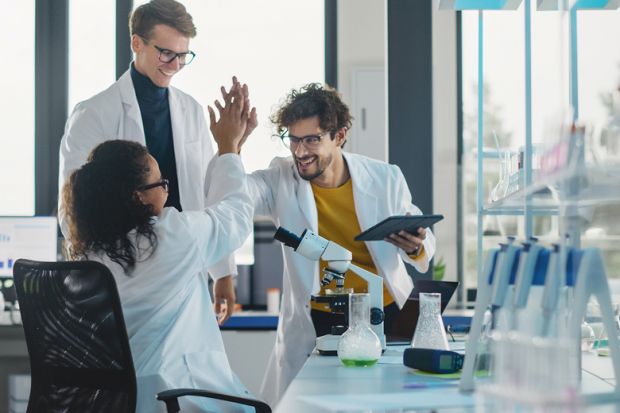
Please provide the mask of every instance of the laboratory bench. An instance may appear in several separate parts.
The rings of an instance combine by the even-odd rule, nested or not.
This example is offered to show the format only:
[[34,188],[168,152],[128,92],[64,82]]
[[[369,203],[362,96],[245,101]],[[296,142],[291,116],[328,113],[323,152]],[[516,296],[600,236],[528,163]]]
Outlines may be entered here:
[[[389,346],[377,364],[371,367],[344,367],[337,357],[322,356],[315,352],[308,359],[285,393],[282,399],[275,409],[275,413],[369,412],[378,413],[433,412],[440,413],[475,412],[475,395],[459,393],[457,380],[446,380],[431,375],[419,374],[402,364],[402,357],[405,346]],[[584,393],[611,391],[614,383],[610,357],[600,357],[592,353],[585,353],[582,360],[583,365],[582,386]],[[593,413],[620,412],[620,402],[577,409],[570,411]],[[464,343],[452,343],[454,351],[463,349]]]
[[[253,394],[259,395],[264,373],[275,341],[278,316],[262,311],[244,311],[233,315],[221,328],[224,343],[231,367]],[[0,325],[0,413],[5,413],[8,405],[8,381],[9,375],[22,374],[29,374],[29,359],[23,330],[21,325]],[[471,313],[464,313],[463,311],[447,309],[444,315],[444,324],[453,326],[469,324]],[[247,344],[252,342],[252,352],[247,351]]]
[[[313,353],[287,390],[282,400],[275,409],[275,413],[306,412],[310,413],[355,411],[374,412],[474,412],[474,396],[459,394],[456,380],[448,381],[430,376],[416,374],[401,363],[404,346],[389,346],[377,365],[367,368],[343,367],[337,357],[326,357]],[[237,373],[252,392],[257,395],[275,337],[277,316],[259,312],[235,314],[222,328],[222,335],[232,368]],[[29,373],[28,354],[21,325],[0,326],[0,413],[4,413],[8,402],[8,375]],[[585,391],[601,391],[611,389],[615,382],[610,357],[598,357],[592,353],[584,353],[582,361],[583,373],[582,378]],[[620,403],[612,406],[594,406],[580,411],[602,413],[609,412],[620,413]],[[448,310],[444,317],[446,324],[459,324],[467,319],[454,318],[462,315]],[[463,342],[453,344],[455,351],[463,348]],[[252,343],[253,352],[247,352],[247,343]],[[411,389],[404,386],[416,386]]]

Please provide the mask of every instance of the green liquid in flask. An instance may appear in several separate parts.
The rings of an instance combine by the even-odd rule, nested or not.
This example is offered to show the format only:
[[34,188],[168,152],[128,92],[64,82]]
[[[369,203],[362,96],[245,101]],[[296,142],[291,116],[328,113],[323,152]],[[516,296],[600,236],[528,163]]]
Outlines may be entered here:
[[377,363],[378,359],[368,360],[346,359],[341,359],[341,361],[345,366],[352,367],[369,367]]

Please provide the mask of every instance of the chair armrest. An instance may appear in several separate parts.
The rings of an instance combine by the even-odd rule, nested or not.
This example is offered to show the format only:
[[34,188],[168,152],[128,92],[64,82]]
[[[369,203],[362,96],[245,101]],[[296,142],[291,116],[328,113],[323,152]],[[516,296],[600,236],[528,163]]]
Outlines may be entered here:
[[157,393],[157,399],[166,403],[168,413],[177,413],[180,409],[178,401],[178,397],[187,396],[197,396],[204,397],[232,402],[254,407],[256,412],[257,413],[271,413],[271,408],[265,403],[260,400],[240,397],[222,393],[218,393],[205,390],[193,389],[171,389]]

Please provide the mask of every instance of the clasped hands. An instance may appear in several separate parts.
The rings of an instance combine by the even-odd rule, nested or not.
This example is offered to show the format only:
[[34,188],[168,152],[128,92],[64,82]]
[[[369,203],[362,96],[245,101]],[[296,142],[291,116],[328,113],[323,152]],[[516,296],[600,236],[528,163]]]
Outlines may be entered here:
[[223,106],[217,99],[213,102],[219,114],[219,120],[216,120],[216,115],[214,110],[210,105],[208,108],[210,123],[210,130],[218,146],[219,153],[239,153],[242,146],[258,124],[257,118],[256,107],[251,107],[248,86],[239,82],[235,76],[233,76],[231,89],[227,92],[224,86],[220,88],[223,100]]

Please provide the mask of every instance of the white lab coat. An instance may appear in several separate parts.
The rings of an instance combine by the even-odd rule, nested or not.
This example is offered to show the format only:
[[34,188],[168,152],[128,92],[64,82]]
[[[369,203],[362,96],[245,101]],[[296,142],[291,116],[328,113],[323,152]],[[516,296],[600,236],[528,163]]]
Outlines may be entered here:
[[[282,306],[279,321],[276,341],[262,387],[262,398],[274,407],[290,383],[314,348],[316,338],[310,314],[309,303],[311,295],[318,293],[320,288],[318,276],[319,264],[308,259],[283,246],[284,269]],[[269,169],[254,172],[248,178],[248,187],[254,203],[256,214],[269,216],[277,226],[281,226],[299,235],[306,227],[318,233],[318,216],[310,183],[300,178],[292,158],[274,158]],[[419,208],[412,204],[411,194],[399,167],[362,156],[343,152],[352,179],[355,208],[361,229],[365,230],[387,217],[394,215],[421,214]],[[405,268],[404,262],[410,263],[421,272],[426,272],[435,250],[435,237],[429,229],[424,244],[425,256],[413,262],[402,250],[386,242],[365,242],[379,272],[399,307],[403,306],[412,291],[413,283]]]
[[[125,139],[146,145],[141,115],[129,69],[113,84],[107,89],[85,101],[78,103],[67,121],[60,146],[59,171],[59,195],[70,173],[82,166],[86,161],[89,154],[98,144],[110,139]],[[209,185],[205,178],[208,164],[214,153],[202,106],[189,95],[173,87],[169,87],[169,101],[172,130],[181,205],[184,210],[199,211],[211,203],[206,196]],[[212,277],[216,278],[235,273],[236,269],[232,262],[226,259],[209,268]],[[68,233],[64,216],[63,197],[59,196],[58,214],[63,234],[67,237]]]
[[[88,258],[100,260],[111,269],[117,284],[129,338],[138,384],[137,413],[165,413],[165,403],[155,400],[155,393],[172,388],[188,388],[205,389],[245,396],[249,394],[230,368],[212,306],[207,279],[201,272],[205,265],[210,265],[239,247],[250,233],[252,225],[252,206],[245,187],[245,173],[238,155],[227,154],[215,159],[213,194],[213,202],[222,201],[202,211],[189,211],[179,212],[174,208],[166,208],[155,221],[154,228],[158,238],[158,246],[152,256],[145,255],[129,276],[105,255],[97,254]],[[234,409],[210,399],[184,397],[180,399],[182,412],[231,411],[254,411],[238,407]]]

